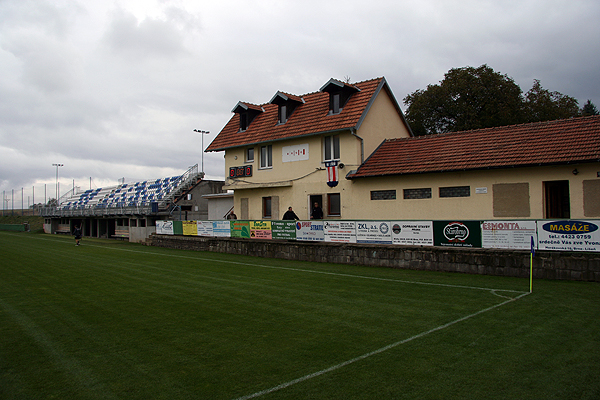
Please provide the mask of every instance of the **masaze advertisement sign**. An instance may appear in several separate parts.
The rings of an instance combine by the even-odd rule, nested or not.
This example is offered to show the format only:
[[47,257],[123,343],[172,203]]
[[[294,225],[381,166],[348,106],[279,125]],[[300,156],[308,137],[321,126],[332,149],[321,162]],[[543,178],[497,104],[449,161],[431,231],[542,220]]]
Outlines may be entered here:
[[545,250],[572,251],[589,251],[596,252],[600,251],[600,232],[598,228],[598,221],[589,221],[563,220],[561,221],[537,221],[538,233],[538,250]]

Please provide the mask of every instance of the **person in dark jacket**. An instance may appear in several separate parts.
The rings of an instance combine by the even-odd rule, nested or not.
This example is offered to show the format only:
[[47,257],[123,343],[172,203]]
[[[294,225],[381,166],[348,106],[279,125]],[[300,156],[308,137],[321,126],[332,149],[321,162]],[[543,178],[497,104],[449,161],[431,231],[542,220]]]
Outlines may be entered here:
[[282,220],[299,220],[299,218],[292,209],[291,205],[288,209],[288,210],[283,216]]
[[80,225],[76,225],[74,229],[73,235],[74,235],[76,243],[76,247],[80,245],[80,241],[82,237],[82,232],[81,227]]
[[315,202],[312,211],[311,215],[311,219],[323,219],[323,212],[321,208],[317,202]]

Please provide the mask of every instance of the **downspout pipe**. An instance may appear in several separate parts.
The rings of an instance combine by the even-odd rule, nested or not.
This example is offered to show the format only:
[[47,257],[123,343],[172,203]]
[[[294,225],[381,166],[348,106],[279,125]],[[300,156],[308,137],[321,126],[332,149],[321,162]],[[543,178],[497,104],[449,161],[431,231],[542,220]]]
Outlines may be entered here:
[[364,163],[365,159],[364,158],[364,139],[357,135],[356,130],[355,128],[350,128],[350,133],[358,139],[360,140],[361,146],[361,159],[360,164]]

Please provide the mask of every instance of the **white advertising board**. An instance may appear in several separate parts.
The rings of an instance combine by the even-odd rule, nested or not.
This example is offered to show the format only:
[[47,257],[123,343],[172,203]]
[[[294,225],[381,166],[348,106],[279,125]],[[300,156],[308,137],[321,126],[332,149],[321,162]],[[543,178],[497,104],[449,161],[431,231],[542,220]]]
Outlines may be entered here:
[[296,224],[296,240],[319,241],[324,241],[323,225],[323,221],[297,221]]
[[357,243],[392,244],[392,240],[391,223],[386,221],[358,221],[356,224],[356,239]]
[[173,221],[160,220],[156,220],[156,233],[159,234],[172,235],[174,234],[173,227]]
[[393,244],[404,245],[434,246],[433,223],[430,221],[391,221],[392,241]]
[[309,147],[308,143],[304,144],[289,146],[284,146],[282,149],[282,162],[288,162],[308,160],[309,158]]
[[581,251],[600,252],[600,231],[599,229],[600,221],[558,220],[560,221],[537,221],[538,235],[538,250]]
[[215,237],[230,237],[231,235],[231,225],[230,221],[213,221],[213,233]]
[[328,242],[356,243],[356,221],[323,221],[324,240]]
[[213,223],[210,221],[197,221],[197,235],[199,236],[212,237],[213,235]]
[[536,225],[536,221],[484,221],[482,224],[482,248],[498,248],[524,250],[530,250],[531,246],[531,237],[535,238],[533,243],[537,243]]

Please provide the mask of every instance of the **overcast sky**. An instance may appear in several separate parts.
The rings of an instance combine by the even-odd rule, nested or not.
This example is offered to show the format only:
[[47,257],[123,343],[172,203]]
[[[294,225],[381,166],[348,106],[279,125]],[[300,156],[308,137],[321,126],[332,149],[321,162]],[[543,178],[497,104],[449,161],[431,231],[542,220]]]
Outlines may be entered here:
[[[538,78],[544,88],[577,98],[581,107],[588,98],[600,108],[600,0],[502,0],[484,1],[414,0],[275,1],[97,0],[0,0],[0,191],[25,190],[25,197],[35,194],[36,203],[44,200],[44,183],[49,197],[54,197],[56,173],[53,163],[65,164],[59,170],[61,193],[75,185],[85,189],[116,185],[121,177],[129,181],[178,175],[194,164],[201,164],[201,137],[194,129],[210,131],[204,138],[205,148],[232,116],[231,111],[238,101],[267,103],[278,90],[299,95],[316,91],[332,77],[353,82],[385,76],[399,104],[407,94],[439,82],[450,68],[487,64],[496,71],[511,76],[525,93]],[[224,180],[223,153],[205,153],[204,162],[207,178]]]

